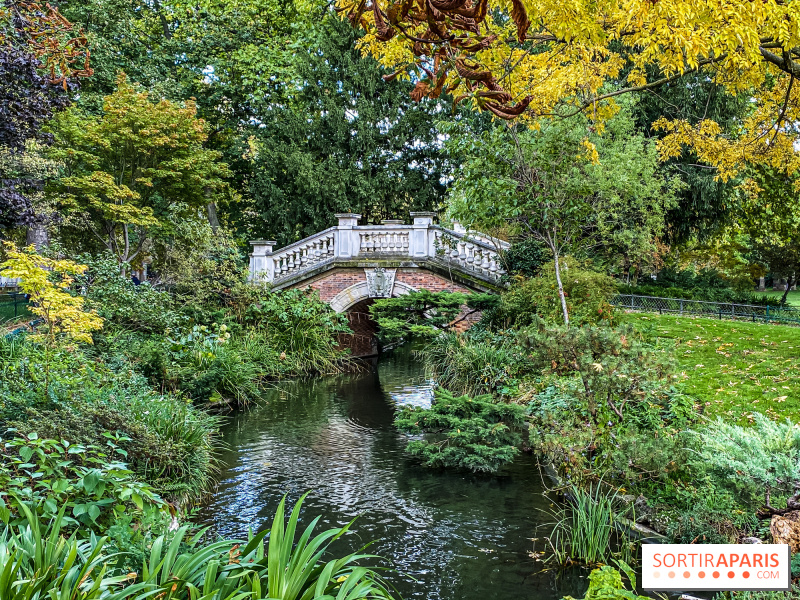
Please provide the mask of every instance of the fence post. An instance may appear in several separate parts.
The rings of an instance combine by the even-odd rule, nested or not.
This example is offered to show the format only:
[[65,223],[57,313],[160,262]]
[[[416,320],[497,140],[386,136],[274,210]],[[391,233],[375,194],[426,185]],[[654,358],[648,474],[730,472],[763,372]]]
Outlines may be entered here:
[[631,294],[631,310],[635,309],[634,308],[634,296],[635,295]]
[[681,316],[683,314],[684,304],[684,300],[682,299],[680,299],[680,312]]
[[765,322],[769,322],[769,316],[770,318],[769,311],[769,305],[766,306],[766,311]]

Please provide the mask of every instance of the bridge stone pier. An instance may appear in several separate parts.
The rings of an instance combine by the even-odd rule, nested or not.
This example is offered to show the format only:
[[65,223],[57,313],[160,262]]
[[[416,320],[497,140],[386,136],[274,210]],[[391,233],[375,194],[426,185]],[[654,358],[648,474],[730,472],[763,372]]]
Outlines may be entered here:
[[[433,291],[492,292],[500,289],[503,270],[499,254],[508,247],[508,243],[476,232],[468,231],[456,223],[451,230],[434,224],[435,213],[411,212],[412,224],[406,224],[399,220],[387,220],[378,225],[357,225],[360,215],[351,213],[337,214],[338,225],[275,251],[275,242],[263,240],[251,241],[250,278],[251,282],[270,284],[273,289],[310,288],[318,291],[321,299],[338,312],[347,313],[355,335],[351,345],[354,355],[367,355],[367,338],[372,345],[374,336],[374,324],[368,317],[370,304],[377,298],[394,297],[421,289]],[[465,319],[462,326],[467,327],[472,323]],[[364,347],[352,347],[354,343]]]

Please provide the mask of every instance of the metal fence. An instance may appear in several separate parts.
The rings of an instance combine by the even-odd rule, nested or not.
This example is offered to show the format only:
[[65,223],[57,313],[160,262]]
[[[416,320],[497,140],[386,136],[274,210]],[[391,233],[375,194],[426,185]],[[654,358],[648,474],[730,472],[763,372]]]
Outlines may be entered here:
[[628,310],[691,315],[714,317],[721,319],[746,319],[754,322],[800,324],[800,310],[790,307],[780,307],[703,301],[687,299],[667,298],[626,294],[621,294],[612,299],[612,304]]
[[4,323],[16,319],[16,318],[30,315],[28,308],[28,300],[25,294],[14,292],[8,292],[6,293],[0,293],[0,323]]

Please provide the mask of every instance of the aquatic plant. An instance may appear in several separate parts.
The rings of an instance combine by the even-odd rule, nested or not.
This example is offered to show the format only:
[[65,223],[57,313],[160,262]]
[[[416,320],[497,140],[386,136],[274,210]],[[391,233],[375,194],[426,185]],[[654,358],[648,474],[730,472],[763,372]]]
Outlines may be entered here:
[[24,525],[7,524],[0,534],[0,597],[4,600],[27,600],[44,597],[60,600],[144,600],[152,597],[167,600],[238,600],[266,598],[273,600],[353,600],[394,598],[391,587],[375,569],[358,565],[362,560],[377,558],[363,550],[325,561],[332,544],[349,531],[353,523],[324,531],[311,537],[320,517],[315,518],[297,538],[298,524],[304,496],[298,501],[285,522],[285,498],[281,501],[270,528],[245,540],[226,539],[204,544],[206,529],[192,535],[188,526],[155,538],[139,573],[121,573],[113,567],[115,556],[105,554],[107,538],[90,535],[88,540],[78,539],[76,532],[66,539],[62,532],[65,507],[44,527],[26,506],[20,505],[27,517]]
[[598,483],[587,491],[575,485],[570,486],[568,494],[569,505],[556,510],[553,514],[556,520],[549,540],[553,553],[551,558],[561,565],[577,562],[589,564],[598,564],[608,562],[612,557],[612,538],[614,531],[614,516],[613,503],[615,496],[614,491],[607,491]]

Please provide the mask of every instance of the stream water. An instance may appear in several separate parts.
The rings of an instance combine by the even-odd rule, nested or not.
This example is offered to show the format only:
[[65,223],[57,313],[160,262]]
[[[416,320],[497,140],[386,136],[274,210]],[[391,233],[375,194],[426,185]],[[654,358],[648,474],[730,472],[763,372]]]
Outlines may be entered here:
[[383,356],[372,371],[284,383],[266,397],[264,404],[232,416],[222,432],[227,449],[223,452],[219,486],[202,509],[199,519],[213,526],[220,535],[245,536],[248,529],[258,530],[268,527],[279,500],[286,493],[292,502],[309,490],[302,517],[304,524],[320,514],[320,529],[343,525],[358,516],[353,533],[336,542],[341,553],[357,549],[367,542],[376,540],[370,551],[385,558],[394,571],[388,575],[404,598],[434,600],[555,600],[569,594],[581,598],[587,586],[585,570],[549,571],[531,553],[543,550],[549,506],[535,458],[524,454],[496,476],[433,472],[411,463],[404,454],[406,438],[392,427],[393,415],[404,404],[430,405],[432,385],[424,378],[424,368],[405,347]]

